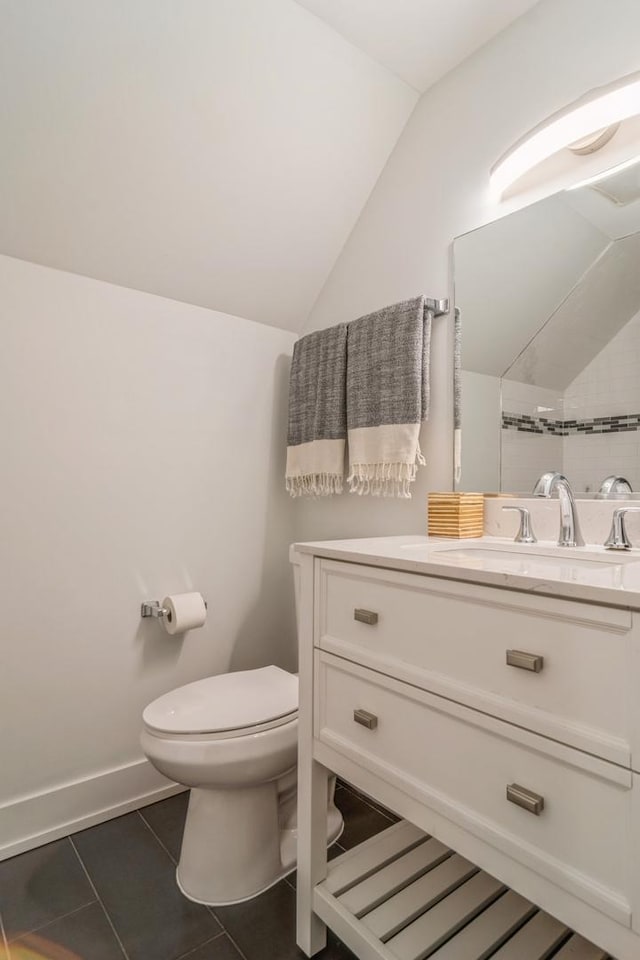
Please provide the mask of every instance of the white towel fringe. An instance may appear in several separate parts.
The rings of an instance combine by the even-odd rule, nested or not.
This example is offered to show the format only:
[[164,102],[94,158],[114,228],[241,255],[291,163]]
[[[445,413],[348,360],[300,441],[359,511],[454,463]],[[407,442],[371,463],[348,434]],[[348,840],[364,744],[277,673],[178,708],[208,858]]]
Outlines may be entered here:
[[411,498],[411,484],[415,481],[418,467],[426,462],[419,448],[414,463],[398,462],[394,463],[352,464],[347,480],[350,492],[360,495],[367,495],[387,497],[395,497],[407,499]]
[[323,473],[301,476],[294,476],[286,477],[286,488],[291,497],[296,497],[307,495],[319,497],[343,493],[343,475]]

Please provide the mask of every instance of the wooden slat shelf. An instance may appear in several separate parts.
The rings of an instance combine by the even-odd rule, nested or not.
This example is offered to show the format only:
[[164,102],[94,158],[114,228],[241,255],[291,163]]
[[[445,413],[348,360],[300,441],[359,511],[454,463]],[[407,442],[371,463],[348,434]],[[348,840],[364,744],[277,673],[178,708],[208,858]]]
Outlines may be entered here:
[[327,864],[327,878],[314,889],[314,912],[363,960],[540,960],[613,960],[606,952],[587,941],[494,878],[406,821],[402,821]]

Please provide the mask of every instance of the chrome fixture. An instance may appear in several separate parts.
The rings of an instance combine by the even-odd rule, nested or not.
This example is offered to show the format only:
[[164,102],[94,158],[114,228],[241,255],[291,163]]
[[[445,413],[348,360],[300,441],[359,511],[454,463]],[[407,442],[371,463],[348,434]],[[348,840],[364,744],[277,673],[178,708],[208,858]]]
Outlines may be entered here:
[[435,318],[449,314],[449,301],[447,298],[443,299],[437,299],[425,298],[425,309],[431,312]]
[[520,524],[519,529],[514,539],[515,543],[537,543],[537,538],[533,531],[530,515],[528,508],[517,506],[503,506],[502,511],[514,511],[520,513]]
[[640,512],[640,507],[622,507],[614,510],[613,514],[611,530],[604,544],[607,549],[614,550],[628,550],[632,548],[632,544],[629,539],[626,531],[625,516],[628,512]]
[[602,483],[596,496],[599,499],[615,499],[617,494],[624,498],[633,492],[631,485],[628,480],[623,477],[612,475],[606,478]]
[[162,619],[166,617],[169,611],[158,602],[160,601],[148,601],[141,604],[141,618],[147,618],[152,617],[158,619]]
[[572,547],[584,546],[584,540],[581,534],[574,497],[568,480],[558,472],[547,472],[540,477],[534,488],[533,494],[538,497],[549,498],[557,488],[560,505],[560,529],[558,541],[558,546]]
[[[141,618],[153,618],[161,620],[168,617],[171,622],[170,611],[161,605],[159,601],[154,600],[141,603]],[[208,605],[206,600],[203,600],[205,609],[208,609]]]

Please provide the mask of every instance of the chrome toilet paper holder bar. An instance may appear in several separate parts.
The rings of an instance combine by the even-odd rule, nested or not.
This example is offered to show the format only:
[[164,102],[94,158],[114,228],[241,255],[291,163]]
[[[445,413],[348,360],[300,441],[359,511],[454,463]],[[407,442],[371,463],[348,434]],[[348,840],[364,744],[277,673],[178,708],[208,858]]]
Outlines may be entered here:
[[141,617],[144,618],[152,617],[158,619],[162,619],[167,616],[168,612],[167,608],[161,606],[160,602],[156,600],[152,601],[146,601],[141,604]]
[[[161,605],[159,601],[154,600],[152,601],[146,601],[141,604],[141,618],[147,618],[151,617],[161,620],[168,616],[169,610]],[[207,601],[203,599],[205,609],[208,609]]]

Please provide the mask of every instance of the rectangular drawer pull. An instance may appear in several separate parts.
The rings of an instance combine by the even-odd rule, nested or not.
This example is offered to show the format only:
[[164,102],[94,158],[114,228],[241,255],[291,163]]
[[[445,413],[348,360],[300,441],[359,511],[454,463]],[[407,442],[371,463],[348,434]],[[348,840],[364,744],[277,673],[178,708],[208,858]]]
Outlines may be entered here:
[[542,671],[544,663],[544,656],[516,650],[506,650],[506,661],[507,665],[538,673]]
[[363,709],[355,709],[353,716],[355,722],[360,724],[371,730],[376,729],[378,722],[377,716]]
[[521,807],[534,815],[539,816],[544,808],[544,797],[514,783],[507,786],[506,791],[507,800]]
[[354,611],[354,620],[370,625],[375,625],[378,621],[378,613],[364,609],[360,609],[356,608]]

